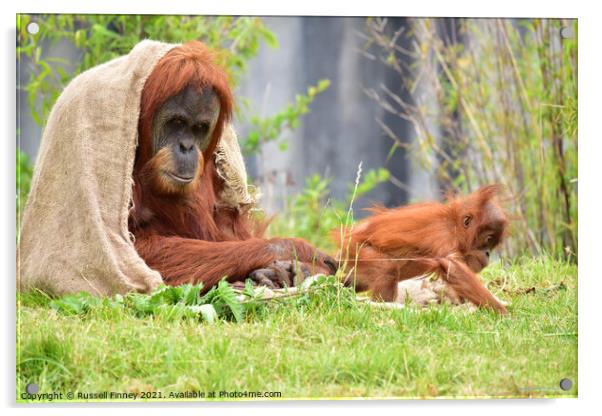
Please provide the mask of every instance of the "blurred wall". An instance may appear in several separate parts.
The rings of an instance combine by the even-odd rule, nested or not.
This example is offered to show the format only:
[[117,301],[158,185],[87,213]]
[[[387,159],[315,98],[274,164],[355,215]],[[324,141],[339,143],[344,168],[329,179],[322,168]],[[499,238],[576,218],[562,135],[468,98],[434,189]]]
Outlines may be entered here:
[[[407,182],[410,175],[403,151],[398,150],[388,162],[387,157],[393,143],[383,133],[376,119],[384,120],[401,137],[408,137],[412,130],[400,117],[390,117],[363,92],[364,88],[378,88],[381,83],[398,92],[400,83],[395,74],[378,61],[369,59],[361,52],[366,40],[360,36],[365,24],[365,18],[321,17],[266,17],[263,22],[277,35],[280,47],[276,50],[263,47],[257,57],[250,62],[247,74],[238,89],[238,95],[250,98],[253,112],[263,115],[272,115],[294,99],[296,93],[305,92],[306,88],[324,78],[332,80],[329,89],[317,96],[310,108],[310,113],[304,116],[300,128],[290,134],[290,148],[283,153],[275,144],[265,145],[261,155],[249,158],[248,163],[251,175],[261,180],[265,208],[269,211],[278,210],[284,198],[302,188],[306,176],[316,173],[332,178],[333,197],[344,198],[348,193],[348,185],[355,180],[358,164],[362,162],[364,171],[385,165],[399,181]],[[376,202],[388,205],[395,205],[405,202],[409,196],[404,191],[391,183],[380,185],[355,205],[361,208]],[[242,138],[248,131],[248,126],[241,121],[237,126]],[[406,24],[406,19],[401,18],[390,21],[393,27]]]

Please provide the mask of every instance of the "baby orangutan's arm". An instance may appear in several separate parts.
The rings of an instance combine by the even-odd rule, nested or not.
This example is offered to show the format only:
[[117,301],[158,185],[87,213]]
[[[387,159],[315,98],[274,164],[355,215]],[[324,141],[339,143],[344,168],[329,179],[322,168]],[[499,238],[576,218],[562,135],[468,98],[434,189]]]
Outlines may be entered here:
[[451,257],[439,259],[439,267],[437,272],[452,288],[458,296],[473,303],[478,306],[490,307],[502,314],[506,314],[507,310],[503,304],[485,287],[479,276],[475,273],[463,262]]

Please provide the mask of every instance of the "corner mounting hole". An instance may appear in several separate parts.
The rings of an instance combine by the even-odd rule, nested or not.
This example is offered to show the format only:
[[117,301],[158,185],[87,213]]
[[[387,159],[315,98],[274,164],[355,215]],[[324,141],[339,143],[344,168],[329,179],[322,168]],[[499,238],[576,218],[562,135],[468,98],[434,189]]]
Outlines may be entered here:
[[34,383],[31,383],[27,384],[25,389],[27,394],[32,395],[38,393],[39,389],[39,388],[38,384]]
[[561,389],[565,391],[566,391],[570,390],[573,384],[572,380],[568,378],[565,378],[561,379],[559,384]]
[[26,29],[29,34],[34,35],[38,33],[40,29],[39,25],[35,22],[31,22],[27,25]]

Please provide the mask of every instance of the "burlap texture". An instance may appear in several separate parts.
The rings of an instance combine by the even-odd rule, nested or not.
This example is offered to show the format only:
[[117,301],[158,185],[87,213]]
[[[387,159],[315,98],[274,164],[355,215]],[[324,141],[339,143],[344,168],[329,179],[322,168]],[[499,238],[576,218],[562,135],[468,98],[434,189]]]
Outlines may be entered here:
[[[23,215],[18,249],[17,278],[19,291],[37,288],[54,295],[85,291],[98,295],[109,295],[131,291],[150,292],[162,282],[160,274],[150,269],[138,255],[133,244],[133,237],[128,230],[128,217],[131,206],[132,173],[138,137],[137,131],[142,87],[156,64],[175,45],[146,40],[136,45],[129,54],[92,68],[73,79],[58,99],[51,112],[43,133],[29,197]],[[247,190],[245,167],[233,129],[229,125],[216,152],[216,163],[219,175],[227,181],[220,203],[239,208],[247,208],[255,202]]]

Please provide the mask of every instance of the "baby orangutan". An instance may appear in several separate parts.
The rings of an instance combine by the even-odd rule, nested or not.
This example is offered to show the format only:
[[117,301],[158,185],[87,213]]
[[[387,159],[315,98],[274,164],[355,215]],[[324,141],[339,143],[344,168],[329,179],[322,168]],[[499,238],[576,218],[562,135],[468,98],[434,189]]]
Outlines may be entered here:
[[497,201],[498,186],[489,184],[469,196],[450,199],[447,204],[437,203],[420,203],[392,209],[372,208],[373,215],[358,223],[348,232],[338,237],[344,270],[351,270],[344,283],[355,286],[356,292],[370,290],[374,300],[392,302],[398,297],[398,282],[426,274],[437,273],[459,298],[473,303],[478,306],[490,307],[503,314],[507,313],[505,306],[487,289],[477,275],[488,263],[491,250],[499,244],[503,237],[508,223],[507,217]]

